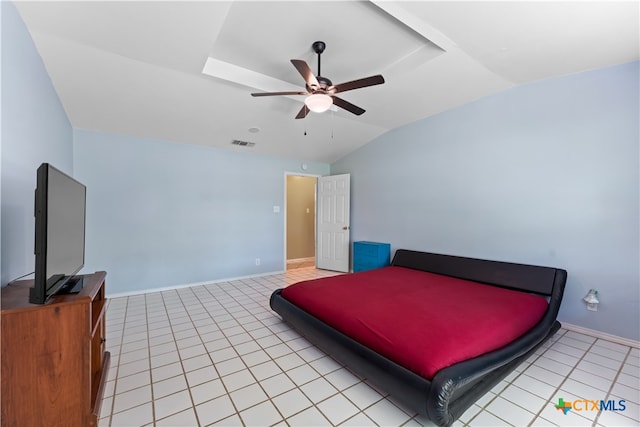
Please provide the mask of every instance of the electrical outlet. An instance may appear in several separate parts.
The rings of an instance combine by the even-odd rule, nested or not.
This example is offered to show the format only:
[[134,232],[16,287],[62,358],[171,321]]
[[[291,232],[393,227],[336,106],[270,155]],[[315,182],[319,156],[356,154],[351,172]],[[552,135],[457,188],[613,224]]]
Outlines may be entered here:
[[260,258],[256,258],[255,261],[255,265],[258,266],[261,264],[261,260]]

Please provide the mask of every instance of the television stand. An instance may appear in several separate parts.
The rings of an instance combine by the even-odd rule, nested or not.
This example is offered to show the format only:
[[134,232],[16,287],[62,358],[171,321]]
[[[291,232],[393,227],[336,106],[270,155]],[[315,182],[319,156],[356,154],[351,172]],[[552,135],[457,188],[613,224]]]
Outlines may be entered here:
[[105,343],[106,332],[105,325],[106,320],[105,271],[81,276],[84,285],[77,294],[53,295],[46,304],[29,304],[29,290],[33,285],[33,280],[18,281],[1,289],[0,334],[0,396],[0,418],[2,426],[51,426],[78,427],[97,426],[109,364],[110,356]]

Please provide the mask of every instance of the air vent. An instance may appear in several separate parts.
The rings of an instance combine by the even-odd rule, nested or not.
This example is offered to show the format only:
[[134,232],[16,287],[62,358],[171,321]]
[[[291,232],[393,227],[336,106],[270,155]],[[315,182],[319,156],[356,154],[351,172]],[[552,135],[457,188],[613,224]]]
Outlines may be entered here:
[[253,142],[244,141],[240,140],[233,140],[232,143],[232,145],[234,145],[246,147],[251,147],[255,146],[255,143]]

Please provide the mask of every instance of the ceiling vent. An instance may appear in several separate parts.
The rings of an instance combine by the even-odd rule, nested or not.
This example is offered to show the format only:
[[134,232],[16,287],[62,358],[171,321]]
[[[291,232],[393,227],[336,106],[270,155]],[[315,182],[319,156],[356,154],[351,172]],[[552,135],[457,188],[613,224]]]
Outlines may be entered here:
[[255,143],[253,142],[244,141],[240,140],[233,140],[232,143],[232,145],[234,145],[246,147],[251,147],[255,146]]

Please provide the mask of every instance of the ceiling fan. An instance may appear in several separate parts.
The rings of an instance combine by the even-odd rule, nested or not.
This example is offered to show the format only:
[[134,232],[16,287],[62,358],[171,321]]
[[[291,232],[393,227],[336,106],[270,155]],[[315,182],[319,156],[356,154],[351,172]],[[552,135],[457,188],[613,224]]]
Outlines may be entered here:
[[262,96],[301,95],[307,95],[305,103],[295,118],[300,119],[305,118],[309,111],[319,112],[323,112],[329,109],[331,105],[335,105],[357,115],[363,114],[365,110],[341,98],[335,96],[335,94],[365,87],[381,84],[385,82],[382,75],[377,75],[334,85],[328,78],[321,76],[321,55],[324,51],[327,45],[322,41],[317,41],[312,44],[313,51],[318,55],[318,72],[317,76],[313,74],[312,70],[304,60],[292,59],[291,62],[305,80],[306,86],[306,91],[270,92],[254,93],[250,94],[255,97]]

